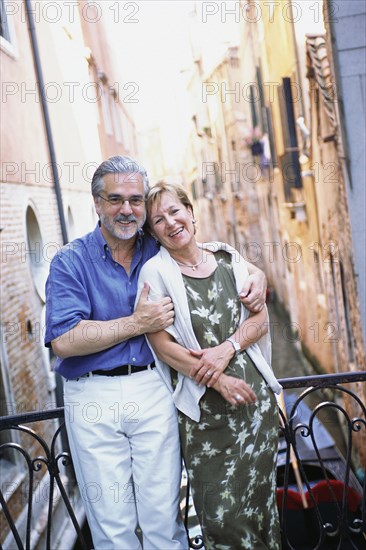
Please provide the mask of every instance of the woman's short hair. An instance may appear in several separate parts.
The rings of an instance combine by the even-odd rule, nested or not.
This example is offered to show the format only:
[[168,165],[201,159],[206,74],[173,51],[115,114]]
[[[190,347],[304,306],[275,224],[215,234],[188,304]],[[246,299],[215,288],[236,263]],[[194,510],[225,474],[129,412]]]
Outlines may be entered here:
[[146,201],[147,221],[153,205],[161,203],[161,198],[163,193],[169,193],[176,197],[184,206],[191,210],[193,215],[193,206],[184,187],[181,185],[168,183],[164,181],[159,181],[151,187],[146,197]]

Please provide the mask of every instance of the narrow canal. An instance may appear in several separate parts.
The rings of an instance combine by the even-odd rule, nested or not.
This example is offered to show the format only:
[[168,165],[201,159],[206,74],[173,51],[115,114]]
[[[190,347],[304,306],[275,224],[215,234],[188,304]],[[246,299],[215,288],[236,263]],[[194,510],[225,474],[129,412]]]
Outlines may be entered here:
[[[300,343],[297,337],[292,333],[291,328],[292,324],[287,314],[279,304],[275,302],[268,304],[269,315],[270,319],[272,348],[272,365],[277,378],[287,378],[309,376],[315,376],[319,374],[326,374],[318,372],[306,358],[302,352]],[[338,418],[335,413],[327,409],[326,413],[319,415],[319,419],[323,423],[330,435],[334,440],[340,451],[345,452],[345,444]],[[320,395],[325,401],[329,398],[333,400],[330,390],[318,390],[314,395],[307,398],[306,403],[311,409],[318,404]],[[289,402],[293,403],[298,395],[304,390],[300,389],[292,389],[285,391],[289,397]]]

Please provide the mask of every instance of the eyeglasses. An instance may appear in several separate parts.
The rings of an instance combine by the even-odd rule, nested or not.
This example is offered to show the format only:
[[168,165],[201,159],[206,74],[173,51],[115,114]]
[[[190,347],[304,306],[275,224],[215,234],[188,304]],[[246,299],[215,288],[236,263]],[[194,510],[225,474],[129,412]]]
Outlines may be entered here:
[[138,195],[139,196],[132,196],[128,198],[125,198],[121,196],[117,195],[112,197],[108,199],[99,194],[96,195],[107,202],[113,207],[120,207],[127,201],[132,208],[135,207],[140,207],[143,203],[144,205],[145,201],[143,197]]

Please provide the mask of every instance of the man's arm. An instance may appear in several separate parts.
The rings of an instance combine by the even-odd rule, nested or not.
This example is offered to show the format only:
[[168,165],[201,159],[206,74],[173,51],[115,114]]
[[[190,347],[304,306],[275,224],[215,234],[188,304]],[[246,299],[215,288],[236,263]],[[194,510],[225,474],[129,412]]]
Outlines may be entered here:
[[108,321],[82,320],[73,328],[52,341],[52,349],[57,356],[63,358],[88,355],[102,351],[133,337],[150,332],[155,332],[163,330],[172,324],[174,320],[174,311],[171,299],[166,297],[156,302],[148,301],[149,285],[145,283],[135,310],[131,316],[115,319]]
[[260,312],[264,307],[266,300],[267,280],[264,272],[252,264],[247,261],[249,275],[239,295],[241,301],[248,310],[254,313]]

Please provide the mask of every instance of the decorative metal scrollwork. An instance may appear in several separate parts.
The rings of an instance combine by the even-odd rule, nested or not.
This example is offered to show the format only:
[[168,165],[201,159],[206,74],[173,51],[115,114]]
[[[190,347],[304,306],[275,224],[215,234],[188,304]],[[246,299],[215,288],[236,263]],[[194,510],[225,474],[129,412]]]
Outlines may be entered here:
[[[291,396],[284,411],[280,410],[280,442],[277,466],[277,502],[279,507],[282,532],[282,550],[295,550],[300,547],[312,550],[353,548],[358,550],[366,547],[366,502],[365,483],[362,487],[354,472],[355,439],[366,441],[366,406],[357,395],[341,384],[359,381],[366,382],[366,372],[341,375],[330,375],[281,380],[284,389],[307,388],[299,395]],[[0,431],[6,433],[5,441],[0,447],[0,456],[12,456],[17,472],[21,472],[22,478],[17,486],[3,479],[1,483],[0,499],[2,523],[6,527],[1,544],[7,539],[20,550],[29,550],[32,546],[32,529],[37,520],[37,492],[46,479],[46,491],[42,496],[45,501],[46,515],[43,546],[49,550],[55,547],[52,537],[56,529],[54,515],[57,502],[63,502],[69,522],[73,526],[80,550],[91,550],[73,507],[72,498],[77,492],[63,421],[64,410],[60,408],[37,413],[28,413],[0,418]],[[187,532],[198,533],[190,537],[190,547],[197,550],[204,547],[204,541],[197,522],[194,529],[188,526],[188,512],[191,505],[188,480],[185,495],[185,521]],[[339,450],[336,443],[328,430],[327,418],[340,427],[343,449]],[[25,425],[33,422],[42,422],[42,433],[51,434],[53,427],[49,422],[58,418],[56,429],[49,442],[34,429]],[[23,513],[25,520],[21,523],[20,518]],[[349,414],[349,408],[357,413]],[[293,472],[297,468],[297,478]]]

